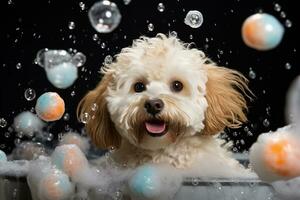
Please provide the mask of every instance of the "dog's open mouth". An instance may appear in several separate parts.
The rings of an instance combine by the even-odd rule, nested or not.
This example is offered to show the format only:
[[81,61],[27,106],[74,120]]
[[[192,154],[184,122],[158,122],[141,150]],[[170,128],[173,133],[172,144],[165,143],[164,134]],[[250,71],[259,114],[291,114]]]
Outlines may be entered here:
[[148,134],[153,137],[157,137],[165,135],[167,132],[167,126],[165,122],[160,120],[149,120],[151,121],[146,121],[145,123],[145,127],[147,131]]

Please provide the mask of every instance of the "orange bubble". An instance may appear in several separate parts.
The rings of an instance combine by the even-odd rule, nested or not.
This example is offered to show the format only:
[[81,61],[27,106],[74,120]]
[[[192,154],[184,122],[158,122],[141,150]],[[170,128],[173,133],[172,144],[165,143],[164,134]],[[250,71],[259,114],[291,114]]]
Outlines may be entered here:
[[65,111],[65,105],[64,100],[56,93],[52,92],[48,92],[46,93],[45,93],[38,98],[36,106],[36,111],[38,116],[45,121],[54,121],[60,119],[63,115]]
[[289,138],[279,138],[281,139],[274,140],[269,142],[266,146],[264,153],[264,160],[267,166],[275,173],[281,176],[288,177],[293,177],[300,176],[300,166],[296,164],[299,163],[300,159],[300,152],[296,149],[298,148],[296,143],[294,142]]

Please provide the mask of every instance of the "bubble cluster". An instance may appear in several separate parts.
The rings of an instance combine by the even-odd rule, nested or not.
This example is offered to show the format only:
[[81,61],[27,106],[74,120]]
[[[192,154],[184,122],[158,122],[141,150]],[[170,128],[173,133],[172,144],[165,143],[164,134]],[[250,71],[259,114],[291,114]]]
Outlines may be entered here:
[[103,0],[94,4],[90,9],[88,13],[89,19],[92,25],[97,32],[102,33],[109,33],[116,29],[119,24],[121,20],[121,15],[119,10],[116,4],[107,0]]
[[192,28],[198,28],[202,25],[203,21],[203,17],[202,13],[196,10],[192,10],[188,12],[184,20],[184,23]]
[[74,83],[78,76],[78,71],[77,67],[82,66],[86,61],[85,55],[78,51],[75,55],[71,55],[71,54],[64,50],[55,50],[41,49],[37,54],[35,61],[35,63],[39,65],[45,69],[48,80],[52,83],[55,87],[63,89],[70,87]]

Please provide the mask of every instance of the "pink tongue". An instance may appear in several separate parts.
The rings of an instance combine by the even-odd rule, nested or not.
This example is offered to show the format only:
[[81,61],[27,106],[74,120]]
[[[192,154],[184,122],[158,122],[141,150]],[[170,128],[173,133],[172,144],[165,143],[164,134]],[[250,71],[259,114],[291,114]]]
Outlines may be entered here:
[[152,122],[153,123],[149,122],[145,122],[146,127],[147,131],[149,131],[151,133],[157,134],[162,133],[165,129],[166,128],[165,123],[161,122],[154,123]]

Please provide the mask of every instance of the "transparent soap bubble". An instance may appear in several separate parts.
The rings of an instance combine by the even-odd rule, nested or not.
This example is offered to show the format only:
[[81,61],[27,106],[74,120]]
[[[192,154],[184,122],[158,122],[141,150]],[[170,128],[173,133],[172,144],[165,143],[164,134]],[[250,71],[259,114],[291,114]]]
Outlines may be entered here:
[[81,122],[85,124],[87,124],[91,117],[90,117],[89,113],[86,113],[86,112],[82,114],[80,118]]
[[127,5],[132,1],[130,0],[123,0],[124,4]]
[[71,30],[75,29],[75,23],[76,22],[70,21],[68,25],[68,28]]
[[25,99],[28,101],[33,101],[31,100],[35,99],[36,95],[36,93],[34,89],[29,88],[25,90],[24,95]]
[[0,127],[3,128],[7,126],[7,122],[4,118],[0,118]]
[[198,28],[202,25],[203,21],[203,15],[198,11],[196,10],[192,10],[188,12],[184,20],[184,23],[189,26],[193,28]]
[[113,31],[119,24],[121,20],[121,15],[119,10],[116,4],[107,0],[103,0],[94,4],[90,9],[88,13],[89,19],[92,25],[97,32],[104,33],[109,33]]
[[154,25],[151,23],[148,24],[148,29],[149,31],[153,31],[154,29]]
[[165,7],[163,3],[159,3],[157,8],[159,12],[163,12],[165,9]]

